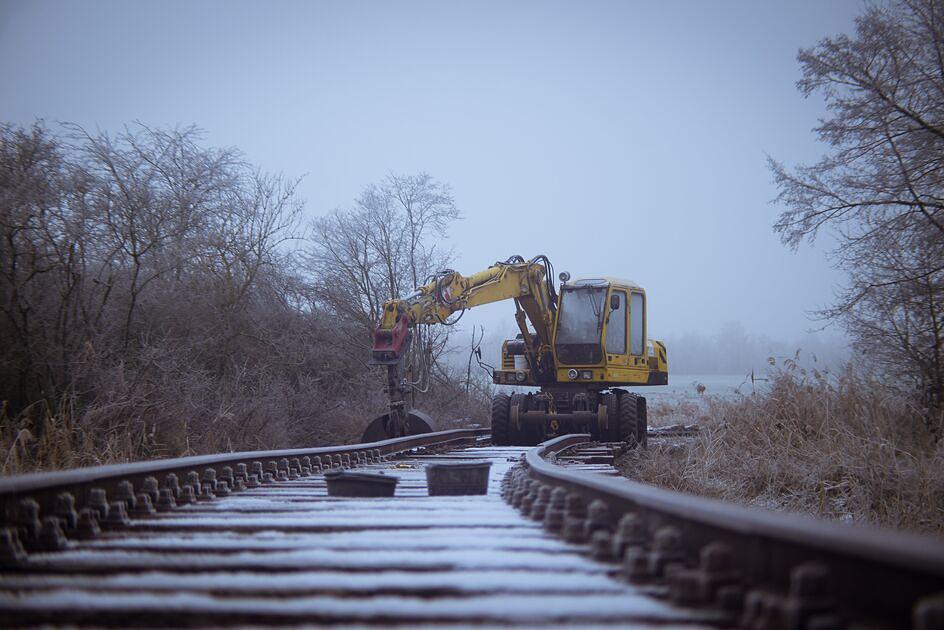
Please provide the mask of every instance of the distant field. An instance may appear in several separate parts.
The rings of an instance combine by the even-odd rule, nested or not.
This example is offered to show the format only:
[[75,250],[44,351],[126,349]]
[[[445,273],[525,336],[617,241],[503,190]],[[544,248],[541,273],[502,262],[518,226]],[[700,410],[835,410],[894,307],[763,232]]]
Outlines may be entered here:
[[[791,364],[771,371],[771,380],[753,384],[736,375],[670,375],[671,385],[647,390],[649,427],[696,424],[700,430],[692,437],[649,441],[648,450],[631,450],[616,463],[625,476],[678,491],[772,509],[796,511],[846,522],[866,523],[944,535],[944,451],[940,416],[929,414],[913,393],[896,390],[868,376],[857,376],[850,368],[831,374],[805,371]],[[706,387],[699,395],[698,382]]]
[[[645,396],[650,406],[657,404],[672,404],[685,401],[696,401],[702,399],[706,396],[728,399],[735,397],[738,393],[748,395],[755,391],[762,392],[766,385],[766,381],[758,381],[752,384],[750,374],[669,374],[669,385],[653,387],[625,388]],[[699,383],[704,386],[704,391],[699,395],[698,388]]]

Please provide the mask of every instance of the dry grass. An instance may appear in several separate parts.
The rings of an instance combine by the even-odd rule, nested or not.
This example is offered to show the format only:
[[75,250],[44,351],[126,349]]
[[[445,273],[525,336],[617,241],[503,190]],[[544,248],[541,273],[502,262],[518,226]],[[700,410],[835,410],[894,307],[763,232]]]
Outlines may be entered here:
[[[96,384],[84,401],[74,394],[65,394],[55,406],[40,400],[16,414],[9,413],[5,402],[0,401],[0,476],[208,453],[318,446],[358,442],[367,422],[386,410],[386,402],[375,374],[362,374],[360,379],[345,379],[343,389],[327,390],[306,382],[296,387],[275,378],[258,381],[248,378],[236,383],[224,380],[199,379],[182,372],[179,378],[158,379],[139,369],[127,375],[124,369],[98,369],[90,380]],[[487,425],[488,386],[477,385],[469,392],[450,375],[443,374],[432,393],[417,399],[417,406],[434,417],[436,429],[460,428],[473,423]]]
[[82,429],[76,421],[76,406],[73,398],[65,396],[57,407],[50,407],[43,401],[33,404],[12,418],[4,405],[0,410],[0,476],[129,461],[140,458],[143,445],[147,440],[147,436],[133,433],[129,427],[111,432],[97,439]]
[[870,379],[856,376],[850,369],[837,376],[802,370],[789,360],[771,379],[769,391],[727,400],[708,397],[706,408],[686,402],[652,409],[653,425],[697,422],[701,432],[694,438],[650,442],[648,453],[626,455],[619,463],[624,474],[643,481],[689,493],[775,509],[798,511],[844,521],[878,524],[896,528],[944,534],[944,445],[939,418],[931,423],[909,397]]

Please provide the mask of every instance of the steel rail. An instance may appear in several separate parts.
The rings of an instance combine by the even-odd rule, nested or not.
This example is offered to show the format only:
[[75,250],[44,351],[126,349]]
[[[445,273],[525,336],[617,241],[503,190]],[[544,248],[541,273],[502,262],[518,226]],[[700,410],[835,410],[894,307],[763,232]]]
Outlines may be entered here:
[[[497,497],[509,470],[519,466],[526,447],[494,447],[477,438],[480,430],[411,437],[388,445],[397,454],[389,459],[352,457],[350,468],[397,477],[395,496],[370,498],[331,495],[325,467],[302,461],[278,461],[279,475],[248,485],[242,467],[232,488],[211,476],[206,482],[217,494],[152,510],[147,495],[154,492],[154,482],[141,484],[134,504],[127,481],[110,505],[100,530],[91,533],[57,514],[43,518],[41,533],[33,509],[21,509],[20,519],[4,530],[8,553],[14,536],[27,542],[28,553],[0,556],[0,626],[189,627],[312,625],[391,627],[539,627],[716,626],[725,619],[715,611],[691,610],[665,602],[615,576],[612,567],[587,557],[587,546],[567,544],[546,532],[536,513],[518,514]],[[492,470],[485,493],[446,497],[432,492],[429,466],[474,464]],[[49,533],[61,526],[60,542],[51,546]],[[128,518],[116,520],[110,517],[130,506]],[[162,498],[176,486],[176,480],[159,489]],[[89,517],[96,509],[85,507],[78,518]]]
[[42,511],[48,513],[52,510],[59,493],[70,492],[79,504],[87,503],[90,488],[103,488],[110,497],[119,483],[129,481],[138,488],[145,478],[173,473],[179,476],[182,482],[186,474],[191,471],[203,472],[210,467],[220,474],[224,466],[234,467],[241,463],[261,462],[265,466],[288,458],[321,457],[360,453],[378,452],[382,457],[417,448],[468,441],[489,433],[487,429],[457,429],[413,435],[374,442],[348,445],[202,455],[99,466],[41,473],[36,473],[0,478],[0,515],[9,514],[23,498],[36,500]]
[[[510,470],[500,449],[489,456],[506,471],[501,494],[527,518],[543,522],[543,528],[585,548],[597,560],[623,563],[622,574],[632,582],[655,583],[679,605],[711,605],[717,610],[699,619],[704,623],[762,628],[832,628],[859,621],[897,626],[938,627],[944,608],[944,544],[932,538],[735,505],[679,493],[604,474],[598,469],[616,453],[612,445],[596,445],[589,435],[563,435],[531,449]],[[61,508],[55,501],[66,496],[68,505],[90,505],[92,491],[119,499],[110,505],[125,508],[126,493],[140,488],[139,503],[152,492],[158,475],[207,475],[214,489],[220,476],[224,504],[238,516],[240,505],[252,512],[272,503],[255,503],[265,488],[292,490],[309,500],[323,494],[323,480],[311,481],[317,470],[353,465],[387,466],[380,458],[427,447],[426,453],[467,445],[488,434],[486,429],[458,429],[355,445],[208,455],[0,478],[0,514],[18,514],[14,527],[4,530],[7,553],[16,551],[13,539],[18,531],[40,554],[6,558],[12,565],[10,581],[29,592],[35,585],[28,573],[56,566],[55,556],[41,552],[76,548],[75,541],[49,546],[44,534],[59,531]],[[168,527],[206,532],[207,551],[217,529],[249,532],[253,527],[280,528],[288,535],[297,528],[305,536],[339,527],[332,509],[314,511],[303,524],[292,520],[292,495],[274,495],[288,501],[268,516],[245,516],[242,523],[212,521],[212,511],[193,505],[167,517],[133,514],[145,522],[137,527],[129,521],[108,524],[106,542],[121,549],[120,532],[156,537]],[[391,504],[390,510],[400,509],[402,524],[387,523],[382,527],[418,526],[411,506]],[[362,517],[341,529],[374,530],[373,513],[365,504]],[[265,475],[264,484],[246,470],[252,464],[273,470],[275,478]],[[231,490],[242,490],[250,477],[258,490],[225,499]],[[558,465],[574,449],[574,462],[590,471]],[[491,513],[476,520],[477,527],[495,517]],[[41,535],[37,514],[56,514],[43,519]],[[427,505],[448,511],[449,503]],[[78,543],[88,553],[99,548]],[[425,465],[421,457],[411,467]]]
[[676,527],[688,558],[693,559],[710,543],[724,542],[731,551],[736,566],[747,584],[755,588],[796,591],[795,570],[798,566],[815,563],[828,568],[828,597],[840,611],[873,621],[878,620],[899,626],[912,623],[913,609],[918,601],[944,592],[944,544],[933,538],[871,527],[830,522],[805,516],[736,505],[659,488],[622,478],[615,478],[555,465],[548,457],[592,440],[588,434],[560,436],[530,450],[525,459],[528,476],[537,482],[563,488],[582,497],[587,501],[600,500],[606,504],[611,528],[626,514],[636,514],[651,535],[666,526]]

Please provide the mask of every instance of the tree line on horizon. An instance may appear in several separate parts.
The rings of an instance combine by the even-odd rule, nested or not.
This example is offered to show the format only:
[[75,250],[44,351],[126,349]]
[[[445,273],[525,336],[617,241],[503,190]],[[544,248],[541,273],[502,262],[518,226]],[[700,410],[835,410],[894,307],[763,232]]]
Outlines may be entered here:
[[748,376],[752,373],[762,378],[771,369],[788,359],[805,368],[833,372],[841,370],[850,359],[848,342],[840,336],[807,335],[792,342],[752,333],[739,321],[730,321],[722,325],[717,333],[709,334],[690,332],[665,336],[665,340],[670,363],[670,383],[672,374],[736,374]]

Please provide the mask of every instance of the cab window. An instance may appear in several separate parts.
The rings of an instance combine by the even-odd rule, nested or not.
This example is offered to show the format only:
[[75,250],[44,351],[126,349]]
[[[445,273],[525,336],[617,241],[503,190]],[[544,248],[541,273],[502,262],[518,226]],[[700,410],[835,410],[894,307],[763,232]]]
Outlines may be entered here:
[[610,354],[626,354],[626,293],[622,291],[613,291],[611,295],[611,301],[616,308],[611,308],[608,319],[606,338],[606,352]]
[[644,319],[645,315],[644,294],[637,292],[631,292],[630,315],[631,355],[642,356],[645,346],[645,340]]

